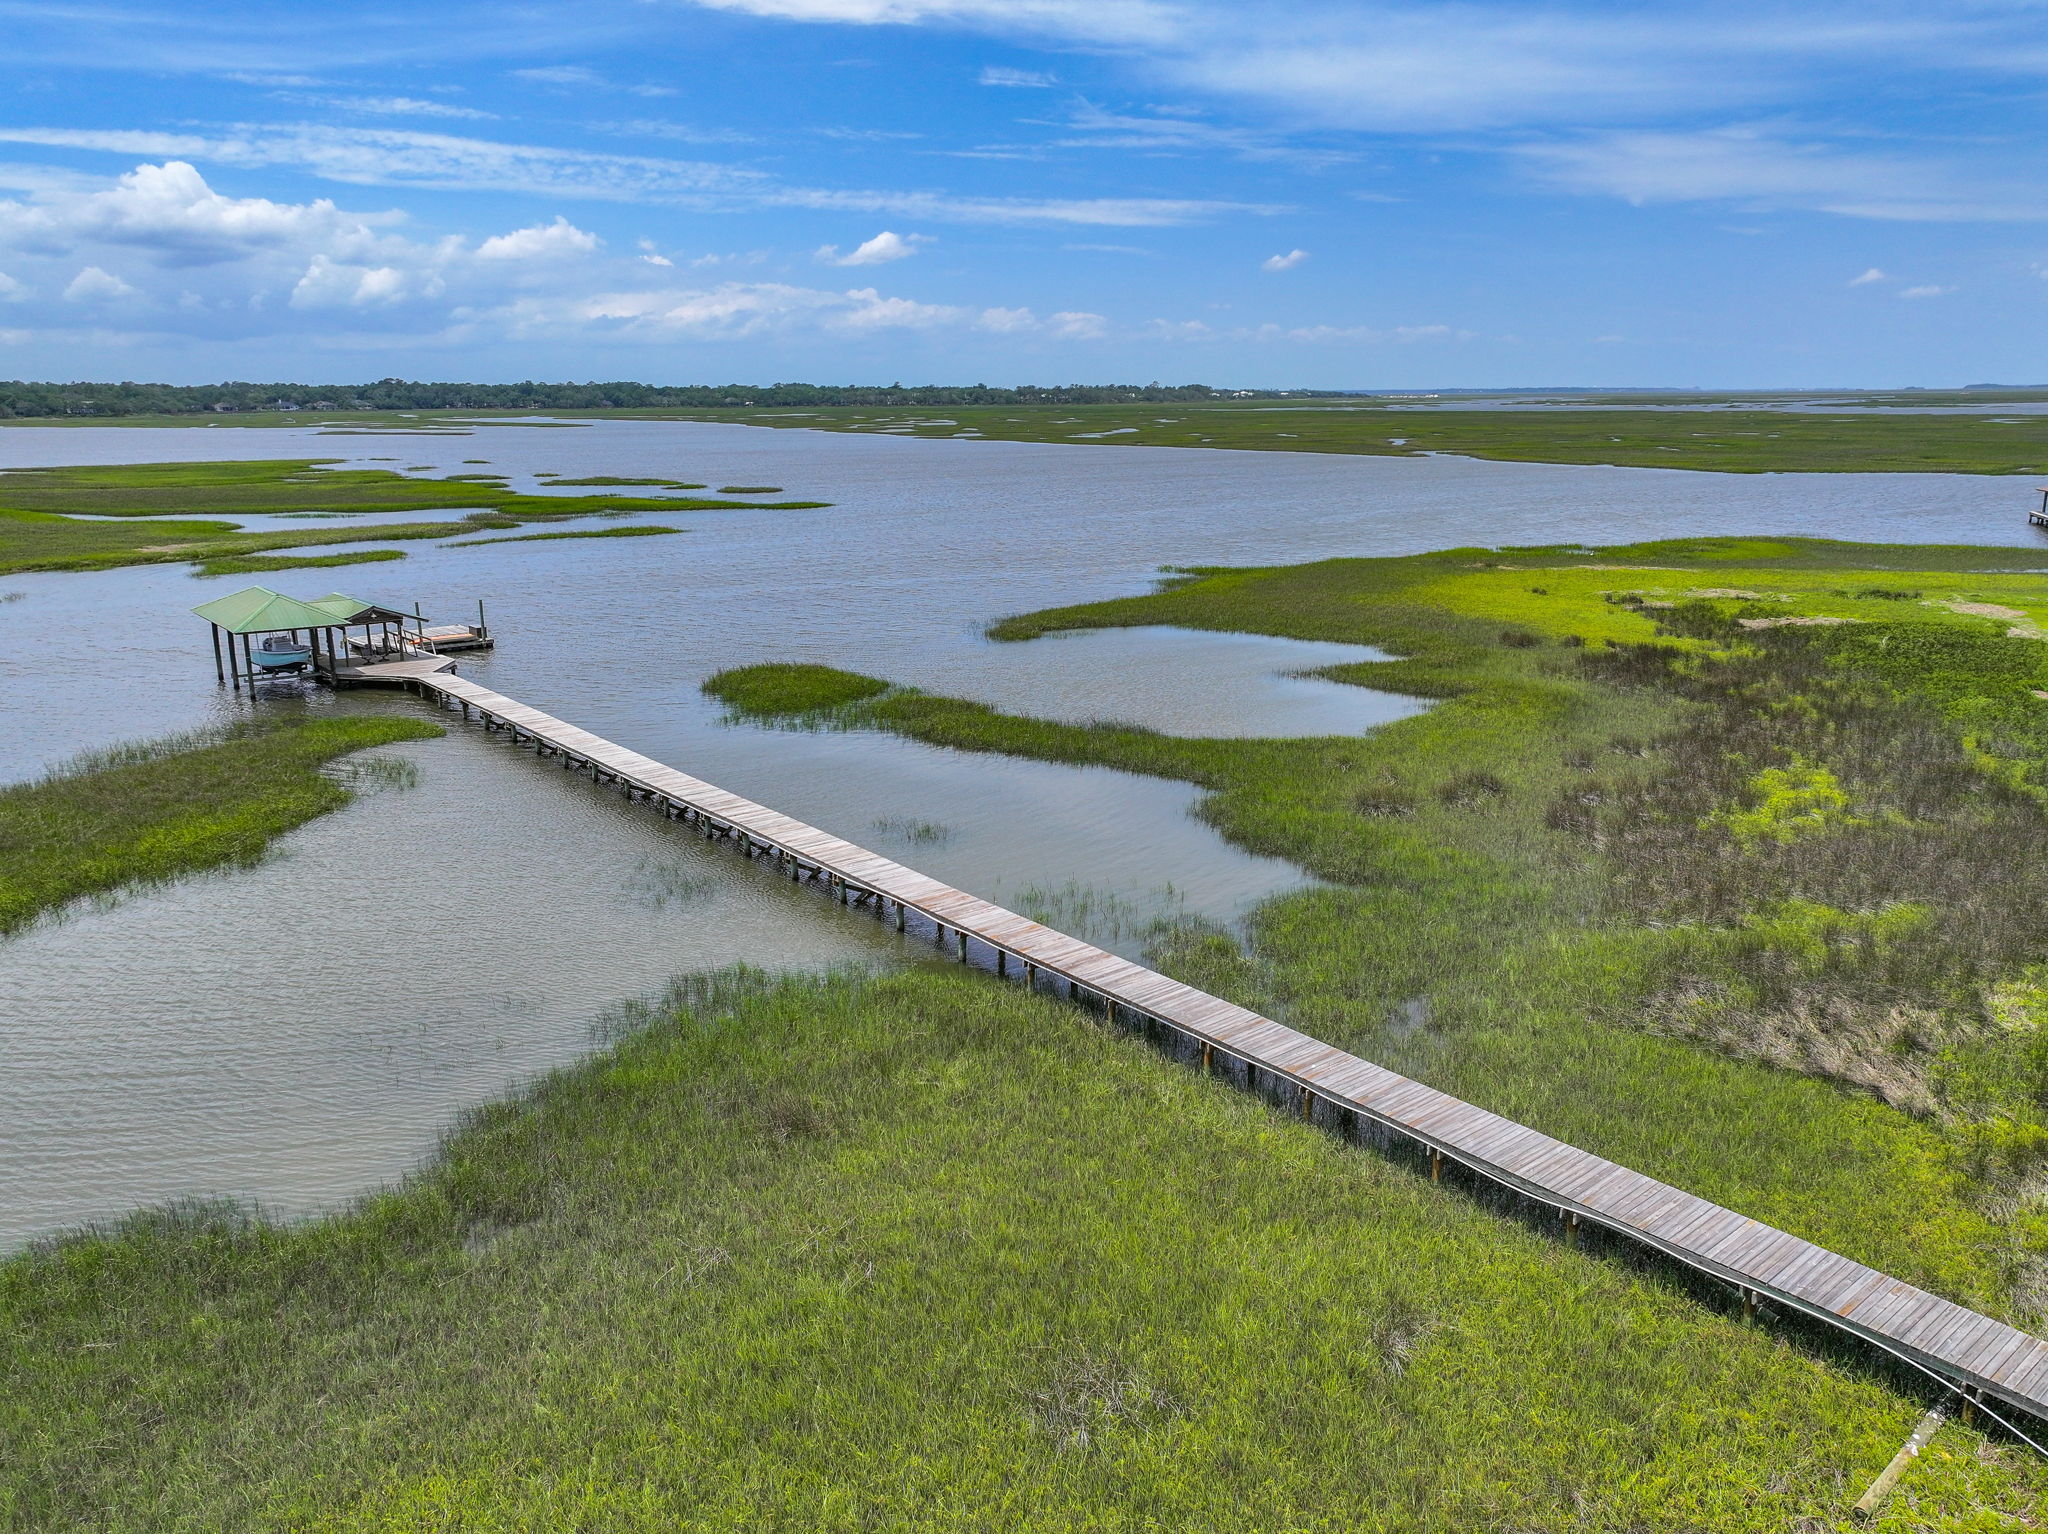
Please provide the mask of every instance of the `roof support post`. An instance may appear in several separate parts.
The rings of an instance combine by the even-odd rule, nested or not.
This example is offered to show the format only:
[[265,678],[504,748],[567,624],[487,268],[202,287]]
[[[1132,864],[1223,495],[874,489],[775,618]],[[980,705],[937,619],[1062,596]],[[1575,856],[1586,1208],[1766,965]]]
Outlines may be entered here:
[[221,631],[218,625],[210,623],[209,627],[211,631],[213,652],[216,669],[217,683],[223,683],[227,680],[223,662],[221,638]]

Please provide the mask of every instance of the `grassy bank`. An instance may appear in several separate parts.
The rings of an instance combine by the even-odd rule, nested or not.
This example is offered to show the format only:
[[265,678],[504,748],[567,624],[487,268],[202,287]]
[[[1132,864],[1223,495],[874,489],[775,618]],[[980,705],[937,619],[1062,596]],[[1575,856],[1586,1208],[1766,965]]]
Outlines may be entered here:
[[[1889,1456],[1921,1408],[1614,1264],[1580,1255],[1096,1030],[1078,1013],[965,974],[927,971],[876,978],[699,985],[614,1052],[479,1115],[421,1180],[348,1216],[285,1232],[208,1216],[149,1217],[0,1266],[0,1434],[10,1446],[0,1519],[6,1528],[391,1530],[1084,1529],[1743,1531],[1846,1528],[1845,1505]],[[2035,1507],[2048,1482],[2024,1459],[1950,1426],[1920,1461],[1883,1529],[2002,1529]]]
[[501,543],[597,538],[642,537],[678,533],[687,529],[641,524],[636,525],[578,529],[487,538],[468,539],[444,546],[449,547],[470,547]]
[[406,551],[374,549],[323,555],[304,553],[242,555],[205,560],[197,565],[193,574],[204,577],[238,574],[256,574],[291,569],[340,567],[355,564],[388,562],[404,558]]
[[[333,460],[91,466],[0,472],[0,571],[101,569],[128,564],[202,561],[218,567],[209,574],[291,567],[268,557],[274,551],[340,543],[437,538],[611,512],[822,508],[830,503],[807,501],[758,502],[666,496],[520,494],[493,475],[430,480],[370,469],[336,470],[321,466]],[[216,516],[262,515],[344,519],[361,514],[410,510],[462,511],[460,520],[246,532]],[[379,551],[370,557],[393,558],[398,551]]]
[[2048,468],[2048,417],[1915,414],[1908,408],[1863,415],[1820,411],[1572,409],[1569,405],[1517,410],[1401,408],[1370,400],[1280,402],[1265,401],[1024,407],[955,407],[911,411],[856,407],[647,412],[657,418],[730,421],[766,427],[1101,446],[1155,446],[1400,456],[1438,452],[1501,460],[1746,472],[1857,472],[2038,473]]
[[282,833],[349,801],[349,790],[318,769],[339,756],[370,746],[440,735],[439,726],[408,719],[334,718],[225,735],[178,738],[88,755],[38,780],[0,789],[0,935],[18,929],[42,914],[77,898],[174,878],[213,866],[254,863]]
[[[2048,472],[2048,417],[1931,413],[1926,406],[1985,406],[1985,394],[1921,392],[1824,401],[1800,410],[1740,408],[1745,396],[1669,396],[1667,408],[1645,409],[1641,397],[1562,398],[1531,409],[1493,410],[1378,398],[1278,400],[1274,399],[904,408],[849,406],[664,408],[560,411],[573,420],[688,420],[785,428],[1105,446],[1158,446],[1402,456],[1441,452],[1499,460],[1744,472],[1923,472],[2011,474]],[[529,425],[484,410],[398,416],[362,415],[360,426],[391,435],[462,435],[468,424]],[[5,425],[204,426],[204,417],[171,416],[0,422]],[[233,417],[238,428],[304,427],[301,414],[249,412]],[[1876,406],[1869,414],[1827,409],[1828,404]],[[1999,398],[2013,405],[2040,395],[2015,390]],[[721,486],[720,494],[779,492]],[[557,483],[637,483],[629,480],[598,479]]]
[[[512,490],[503,476],[474,473],[435,479],[379,469],[338,469],[329,466],[343,460],[302,459],[158,464],[96,465],[0,472],[0,507],[88,516],[272,515],[477,509],[516,516],[586,515],[605,510],[700,510],[757,507],[763,503],[672,496],[648,497],[535,495]],[[554,481],[569,486],[703,488],[677,481],[601,477]],[[818,509],[830,503],[801,501],[770,504],[767,509]]]
[[[1187,934],[1160,955],[1173,971],[1466,1098],[1968,1302],[2038,1328],[2048,1317],[2048,1232],[2039,1177],[2048,1159],[2047,939],[2031,916],[2048,902],[2043,762],[2048,762],[2048,581],[1959,568],[2014,563],[2018,552],[1703,538],[1611,549],[1474,550],[1265,570],[1200,572],[1157,595],[1013,619],[1007,638],[1083,626],[1171,624],[1375,644],[1403,658],[1324,674],[1441,699],[1437,708],[1355,739],[1204,740],[1010,717],[971,702],[842,684],[822,722],[878,726],[941,746],[1021,754],[1182,778],[1212,790],[1199,813],[1242,846],[1295,861],[1332,882],[1258,911],[1247,950],[1220,934]],[[719,695],[738,712],[775,713],[779,676],[724,675]]]

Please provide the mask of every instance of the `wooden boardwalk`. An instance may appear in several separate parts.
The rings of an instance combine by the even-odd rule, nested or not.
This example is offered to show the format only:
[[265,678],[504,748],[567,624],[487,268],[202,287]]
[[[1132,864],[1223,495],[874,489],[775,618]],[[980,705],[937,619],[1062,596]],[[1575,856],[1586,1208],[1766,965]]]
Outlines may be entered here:
[[1204,1063],[1312,1116],[1387,1144],[1405,1142],[1426,1153],[1434,1176],[1448,1161],[1560,1215],[1569,1239],[1583,1226],[1602,1228],[1734,1287],[1750,1311],[1761,1301],[1827,1323],[1932,1375],[1978,1406],[2014,1409],[2048,1423],[2048,1342],[1781,1231],[1406,1078],[1240,1007],[956,889],[852,843],[716,787],[459,677],[434,673],[413,681],[421,691],[664,806],[668,813],[777,860],[793,877],[821,879],[845,901],[867,903],[905,930],[913,914],[967,959],[972,943],[1003,973],[1065,985],[1069,996],[1101,1005],[1113,1017],[1167,1030]]

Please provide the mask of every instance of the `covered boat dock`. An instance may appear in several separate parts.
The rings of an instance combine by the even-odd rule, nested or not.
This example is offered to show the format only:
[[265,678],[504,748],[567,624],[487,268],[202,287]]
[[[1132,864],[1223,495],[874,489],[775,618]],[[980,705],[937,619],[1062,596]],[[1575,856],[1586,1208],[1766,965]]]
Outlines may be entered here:
[[211,626],[217,680],[240,689],[260,681],[308,674],[336,684],[409,680],[423,673],[451,670],[453,663],[439,657],[432,642],[421,643],[422,623],[420,616],[334,592],[314,600],[297,599],[262,586],[253,586],[191,609]]

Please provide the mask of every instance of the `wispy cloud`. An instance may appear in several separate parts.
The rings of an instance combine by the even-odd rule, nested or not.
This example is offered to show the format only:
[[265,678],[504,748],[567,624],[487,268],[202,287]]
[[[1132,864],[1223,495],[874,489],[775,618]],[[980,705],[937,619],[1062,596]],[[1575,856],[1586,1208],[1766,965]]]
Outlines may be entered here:
[[290,166],[323,178],[350,184],[488,191],[683,206],[711,212],[744,207],[788,207],[950,222],[1155,227],[1189,223],[1228,215],[1284,212],[1280,206],[1205,199],[971,196],[941,192],[817,188],[783,183],[763,172],[721,164],[538,146],[407,130],[303,125],[239,125],[209,134],[116,130],[0,128],[0,141],[155,157],[169,157],[243,167]]
[[1883,281],[1887,279],[1887,274],[1879,268],[1871,267],[1849,281],[1848,285],[1852,287],[1866,285]]
[[278,73],[255,71],[224,71],[219,78],[242,84],[277,89],[317,87],[327,83],[318,77],[304,74]]
[[1080,102],[1064,120],[1051,124],[1062,133],[1050,142],[1056,147],[1109,149],[1159,154],[1226,154],[1249,161],[1286,161],[1305,167],[1320,168],[1355,160],[1355,152],[1325,147],[1306,147],[1276,132],[1206,122],[1194,113],[1155,110],[1149,115],[1112,112],[1089,102]]
[[1674,112],[1739,109],[1785,98],[1818,76],[1892,67],[2024,70],[2042,63],[2031,6],[1980,4],[1944,11],[1822,2],[1793,15],[1755,0],[1736,0],[1712,10],[1578,5],[1395,0],[1172,0],[695,0],[708,8],[796,22],[947,27],[996,35],[1031,35],[1068,45],[1116,44],[1137,71],[1157,81],[1266,107],[1281,121],[1406,134],[1507,126],[1556,126],[1667,119]]
[[683,143],[736,145],[756,142],[753,136],[733,129],[713,128],[658,119],[639,118],[626,121],[593,122],[587,125],[592,131],[624,137],[649,138]]
[[985,86],[1007,88],[1043,89],[1055,87],[1058,83],[1057,76],[1047,72],[999,66],[985,66],[979,76],[979,83]]
[[1293,342],[1319,345],[1333,343],[1406,344],[1441,342],[1465,342],[1479,339],[1478,332],[1442,324],[1415,325],[1380,328],[1365,326],[1341,326],[1325,324],[1289,327],[1269,323],[1232,332],[1232,337],[1259,342]]
[[349,112],[373,115],[410,116],[472,120],[495,120],[498,115],[489,111],[442,102],[403,96],[326,96],[312,99],[318,104]]
[[1268,272],[1283,272],[1292,269],[1307,260],[1309,253],[1303,249],[1295,248],[1284,254],[1276,254],[1265,259],[1261,264],[1261,269]]
[[1946,296],[1954,291],[1953,287],[1929,284],[1910,286],[1902,289],[1897,296],[1902,299],[1922,299]]
[[1512,152],[1544,182],[1560,189],[1613,195],[1636,203],[1727,201],[1758,209],[1807,209],[1863,218],[1912,221],[2024,221],[2048,217],[2048,188],[2039,183],[1933,156],[1849,147],[1767,126],[1740,125],[1702,131],[1619,131],[1522,146]]
[[906,130],[886,130],[832,125],[819,128],[815,130],[819,136],[840,141],[883,144],[915,141],[923,137],[922,133]]
[[1182,7],[1148,0],[696,0],[707,8],[782,20],[864,26],[936,23],[962,26],[1009,35],[1047,36],[1061,40],[1128,44],[1164,41],[1173,35],[1181,21]]
[[511,70],[513,78],[535,83],[591,91],[615,92],[647,97],[664,97],[679,94],[675,88],[656,84],[614,81],[585,65],[554,65]]

